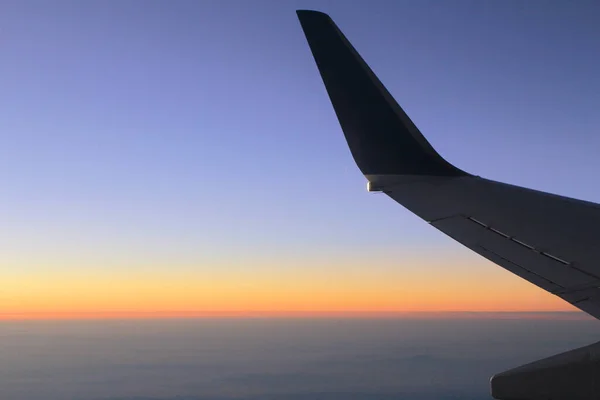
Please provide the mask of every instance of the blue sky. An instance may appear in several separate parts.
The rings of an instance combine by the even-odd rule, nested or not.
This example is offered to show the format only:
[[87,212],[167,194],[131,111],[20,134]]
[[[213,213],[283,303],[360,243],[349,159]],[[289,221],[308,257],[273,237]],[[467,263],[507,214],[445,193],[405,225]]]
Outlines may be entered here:
[[427,251],[442,260],[450,256],[471,257],[454,243],[387,198],[365,192],[365,180],[353,162],[294,12],[298,7],[328,12],[436,149],[456,166],[481,176],[592,201],[600,201],[596,175],[598,170],[600,79],[597,73],[600,30],[596,20],[600,7],[597,2],[387,1],[354,2],[336,1],[182,1],[28,2],[6,1],[1,14],[3,63],[0,67],[0,164],[3,266],[9,271],[50,272],[68,265],[109,270],[113,264],[145,269],[156,260],[167,260],[171,268],[200,260],[278,260],[284,269],[288,260],[364,256],[378,252],[412,259]]

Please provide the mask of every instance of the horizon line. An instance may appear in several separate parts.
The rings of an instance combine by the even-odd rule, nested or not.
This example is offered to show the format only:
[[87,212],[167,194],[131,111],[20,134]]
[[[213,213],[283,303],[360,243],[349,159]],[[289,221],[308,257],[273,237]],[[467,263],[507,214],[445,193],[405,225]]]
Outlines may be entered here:
[[460,311],[322,311],[216,311],[212,312],[182,311],[162,311],[150,312],[128,311],[78,312],[29,312],[15,313],[0,312],[0,322],[11,321],[44,320],[143,320],[152,319],[156,320],[165,319],[260,319],[264,318],[273,319],[314,319],[331,318],[356,319],[360,318],[369,319],[388,319],[392,318],[405,319],[541,319],[594,319],[583,311],[573,310],[533,310],[467,311]]

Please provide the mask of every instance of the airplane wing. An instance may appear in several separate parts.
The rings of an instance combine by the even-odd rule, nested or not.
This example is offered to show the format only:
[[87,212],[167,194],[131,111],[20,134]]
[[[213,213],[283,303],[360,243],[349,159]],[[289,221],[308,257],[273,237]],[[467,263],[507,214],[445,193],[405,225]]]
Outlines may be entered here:
[[[300,10],[297,14],[354,160],[368,181],[368,190],[383,192],[431,225],[482,256],[539,287],[559,297],[596,318],[600,318],[600,205],[481,178],[463,171],[444,160],[431,146],[328,15],[319,12]],[[496,386],[504,388],[517,385],[504,374],[499,374]],[[518,397],[503,394],[501,398],[540,398],[520,393]]]

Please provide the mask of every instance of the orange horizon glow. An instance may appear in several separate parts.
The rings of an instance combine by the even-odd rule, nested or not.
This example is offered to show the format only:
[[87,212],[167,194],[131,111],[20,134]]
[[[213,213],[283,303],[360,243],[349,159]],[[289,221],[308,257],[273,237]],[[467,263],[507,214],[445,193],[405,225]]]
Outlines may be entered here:
[[80,312],[50,313],[6,313],[0,314],[0,321],[84,320],[113,320],[183,319],[245,319],[260,318],[287,319],[353,318],[375,319],[379,318],[430,319],[529,319],[573,320],[592,319],[586,314],[577,310],[545,311],[529,310],[531,311],[417,311],[399,312],[355,311],[268,311],[190,312],[96,312],[84,313]]
[[50,268],[2,276],[3,289],[0,293],[0,320],[79,319],[115,319],[245,317],[393,317],[422,314],[431,315],[458,313],[522,313],[576,311],[573,306],[490,263],[472,266],[469,261],[446,259],[440,264],[427,260],[414,260],[408,268],[399,268],[396,262],[383,259],[371,262],[378,268],[371,268],[362,260],[343,260],[323,265],[312,262],[285,265],[261,263],[255,266],[234,264],[215,267],[151,265],[142,269],[122,268]]

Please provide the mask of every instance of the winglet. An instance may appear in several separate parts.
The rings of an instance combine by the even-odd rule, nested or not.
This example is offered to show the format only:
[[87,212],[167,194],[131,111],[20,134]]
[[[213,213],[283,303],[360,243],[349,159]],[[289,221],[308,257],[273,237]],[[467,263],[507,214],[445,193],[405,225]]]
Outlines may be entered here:
[[468,175],[442,158],[426,140],[328,15],[317,11],[298,10],[297,14],[333,106],[353,156],[360,170],[366,175],[406,175],[459,176]]

